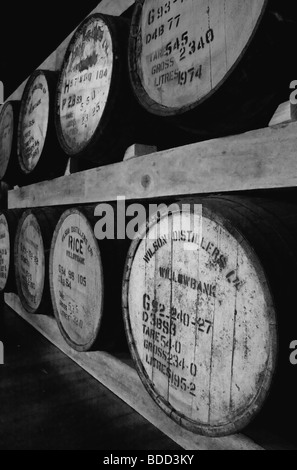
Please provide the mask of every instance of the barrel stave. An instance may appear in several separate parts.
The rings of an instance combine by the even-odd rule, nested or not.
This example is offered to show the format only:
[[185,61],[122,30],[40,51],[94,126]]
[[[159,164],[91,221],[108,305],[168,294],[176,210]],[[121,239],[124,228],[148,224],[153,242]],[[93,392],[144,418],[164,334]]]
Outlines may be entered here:
[[[184,427],[200,434],[216,437],[240,431],[258,416],[263,416],[263,410],[271,409],[284,393],[282,386],[292,385],[288,356],[288,347],[296,323],[295,319],[284,315],[293,305],[292,289],[296,283],[296,252],[294,238],[296,219],[291,207],[291,220],[295,219],[290,228],[286,213],[286,225],[268,210],[268,201],[253,203],[247,198],[213,196],[208,198],[197,198],[194,203],[202,205],[202,216],[196,217],[196,250],[186,237],[194,231],[180,230],[179,219],[172,217],[168,232],[162,228],[162,217],[149,220],[148,230],[154,241],[137,239],[132,243],[127,259],[123,284],[123,312],[128,343],[140,377],[151,396],[170,417]],[[183,215],[185,223],[188,216],[186,211]],[[274,212],[284,212],[282,206]],[[166,241],[166,232],[171,235]],[[274,415],[281,418],[281,412]]]
[[[56,100],[56,127],[60,144],[69,157],[77,159],[86,159],[95,164],[106,164],[121,160],[127,148],[136,141],[135,128],[137,121],[136,101],[134,100],[129,81],[126,60],[126,53],[129,30],[129,20],[125,18],[113,17],[109,15],[93,14],[84,21],[77,29],[67,49],[59,79]],[[84,77],[89,77],[90,81],[85,84],[80,84]],[[76,103],[70,101],[75,96]],[[91,42],[92,33],[95,39]],[[101,32],[96,37],[96,31]],[[81,73],[79,67],[83,67]],[[68,84],[72,84],[71,90]]]
[[16,292],[16,288],[14,264],[14,243],[17,226],[21,213],[19,210],[6,210],[0,212],[0,292]]
[[0,180],[2,180],[10,186],[21,184],[22,178],[17,162],[17,128],[19,116],[20,105],[20,101],[8,101],[1,107],[0,118]]
[[58,74],[52,71],[38,69],[30,76],[23,93],[21,104],[20,115],[18,127],[18,143],[17,147],[19,168],[24,176],[24,184],[32,184],[39,181],[51,179],[58,176],[62,176],[65,172],[67,163],[67,159],[58,142],[54,125],[54,98],[56,89]]
[[[140,0],[136,2],[131,26],[129,46],[129,70],[134,92],[139,102],[148,112],[163,118],[163,122],[180,131],[181,144],[243,132],[248,130],[267,126],[279,103],[288,99],[288,86],[296,72],[296,67],[282,52],[296,40],[297,11],[293,10],[288,11],[278,2],[256,1],[236,2],[232,0],[225,2],[175,2],[174,6],[164,0]],[[171,146],[169,142],[163,142],[162,149]]]
[[125,259],[124,250],[113,240],[103,240],[98,242],[94,234],[94,228],[96,221],[94,214],[94,207],[86,207],[70,208],[63,213],[56,227],[51,246],[50,265],[50,275],[51,295],[56,319],[62,335],[67,343],[74,349],[78,351],[101,350],[120,350],[125,347],[124,341],[123,320],[121,314],[120,296],[122,267]]
[[[47,209],[40,209],[30,210],[25,211],[19,221],[15,237],[14,250],[15,275],[18,295],[23,306],[28,313],[35,314],[51,314],[51,306],[49,288],[48,263],[49,259],[50,245],[57,218],[62,211],[58,209],[49,210],[47,215]],[[55,211],[55,217],[52,216]]]

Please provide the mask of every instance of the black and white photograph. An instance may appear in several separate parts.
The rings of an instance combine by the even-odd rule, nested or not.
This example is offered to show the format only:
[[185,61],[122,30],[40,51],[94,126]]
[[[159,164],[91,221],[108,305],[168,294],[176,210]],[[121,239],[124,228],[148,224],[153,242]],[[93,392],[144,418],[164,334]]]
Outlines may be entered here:
[[88,0],[84,2],[9,2],[1,7],[0,58],[0,450],[96,450],[96,464],[141,467],[147,465],[199,465],[199,451],[297,450],[297,315],[295,294],[297,290],[297,63],[294,50],[297,44],[297,6],[293,0]]

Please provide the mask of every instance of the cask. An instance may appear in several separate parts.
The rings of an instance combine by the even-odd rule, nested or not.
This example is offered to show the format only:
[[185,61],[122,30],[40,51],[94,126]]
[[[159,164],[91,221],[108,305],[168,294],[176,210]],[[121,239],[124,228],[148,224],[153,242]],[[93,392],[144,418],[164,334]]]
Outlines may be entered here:
[[49,283],[48,268],[50,245],[55,226],[56,218],[55,211],[48,210],[28,210],[24,212],[18,223],[15,240],[14,249],[15,276],[16,280],[17,292],[23,307],[29,313],[35,314],[40,313],[47,314],[51,311],[51,307],[49,289]]
[[20,174],[17,162],[17,128],[18,124],[20,101],[7,101],[2,107],[0,113],[0,179],[11,186],[17,184],[20,180]]
[[[296,205],[273,203],[260,199],[254,201],[230,196],[205,198],[186,205],[180,216],[180,205],[169,216],[165,210],[151,218],[130,247],[124,273],[122,302],[125,326],[130,350],[140,377],[151,396],[167,415],[182,426],[196,433],[213,437],[239,432],[268,407],[270,419],[285,416],[294,411],[294,384],[289,362],[289,346],[297,326],[296,316],[293,312],[297,262],[296,237]],[[278,412],[277,404],[281,402],[282,406]]]
[[28,184],[61,176],[65,173],[67,162],[67,158],[59,145],[56,135],[54,123],[54,102],[57,80],[57,73],[45,70],[36,70],[30,77],[24,90],[21,102],[20,113],[18,128],[18,143],[17,147],[18,155],[18,160],[21,171],[24,176],[24,181]]
[[165,117],[164,121],[193,134],[199,140],[240,132],[259,127],[266,127],[270,119],[280,102],[288,100],[290,82],[296,74],[296,66],[284,52],[296,39],[296,11],[289,8],[276,1],[259,0],[191,1],[175,0],[137,0],[131,26],[129,45],[129,69],[133,89],[141,105],[152,114]]
[[97,349],[110,349],[123,344],[125,337],[121,312],[121,280],[125,256],[118,252],[115,241],[101,241],[99,245],[94,233],[94,211],[89,207],[69,209],[63,213],[56,227],[52,241],[50,259],[50,289],[55,316],[62,335],[68,344],[77,351],[85,351]]
[[16,210],[11,210],[9,211],[0,211],[0,292],[16,292],[14,266],[14,245],[15,235],[20,213]]
[[122,159],[126,148],[134,142],[135,102],[129,82],[127,64],[126,53],[129,31],[129,23],[127,19],[98,14],[93,14],[83,21],[74,34],[65,55],[58,83],[56,102],[56,125],[58,137],[62,148],[72,158],[82,157],[97,164],[110,163]]

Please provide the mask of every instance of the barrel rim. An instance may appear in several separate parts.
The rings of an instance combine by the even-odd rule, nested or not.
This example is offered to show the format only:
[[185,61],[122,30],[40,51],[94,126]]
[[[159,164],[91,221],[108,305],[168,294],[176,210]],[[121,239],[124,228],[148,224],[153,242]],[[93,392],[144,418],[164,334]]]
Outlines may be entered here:
[[[88,352],[95,344],[99,334],[103,318],[104,300],[104,280],[101,253],[90,222],[85,214],[79,209],[75,208],[71,208],[63,212],[55,228],[53,235],[50,249],[49,266],[49,271],[50,291],[52,302],[54,315],[61,333],[67,344],[78,352]],[[100,311],[98,315],[98,322],[96,328],[95,328],[93,337],[85,344],[78,344],[73,341],[65,330],[59,316],[56,299],[54,294],[53,275],[53,268],[54,250],[60,228],[66,219],[73,214],[79,215],[85,222],[94,238],[96,250],[96,254],[98,257],[99,262],[98,264],[100,272],[101,284],[102,291],[101,294],[101,302]]]
[[60,89],[62,84],[65,68],[73,47],[77,39],[83,30],[88,24],[97,19],[101,19],[105,23],[109,30],[111,38],[113,60],[110,86],[107,94],[106,103],[110,101],[111,105],[117,98],[119,86],[119,81],[117,78],[120,74],[120,63],[121,59],[120,48],[117,42],[117,29],[111,19],[121,21],[120,17],[102,14],[103,13],[93,13],[80,23],[70,40],[65,53],[58,80],[55,98],[55,124],[58,140],[63,151],[71,158],[79,158],[89,151],[97,143],[108,124],[108,119],[111,112],[108,108],[113,107],[106,105],[104,109],[100,120],[90,140],[78,151],[69,147],[63,133],[60,117],[60,101],[61,93]]
[[[10,161],[11,161],[13,146],[14,135],[15,133],[16,121],[14,113],[15,112],[14,105],[13,106],[14,101],[9,100],[4,103],[1,108],[0,113],[0,124],[3,117],[3,116],[9,106],[11,107],[13,119],[12,126],[12,132],[13,132],[12,136],[12,140],[9,157],[8,158],[2,175],[0,172],[0,181],[4,178],[9,166]],[[1,172],[1,167],[0,170]]]
[[[14,246],[14,258],[15,274],[15,278],[17,290],[18,295],[21,302],[26,311],[31,314],[35,314],[39,313],[40,308],[42,304],[42,300],[44,292],[45,286],[45,279],[46,275],[45,270],[46,270],[45,261],[45,252],[44,239],[43,235],[38,219],[35,214],[33,210],[27,209],[22,215],[19,221],[16,232]],[[29,305],[24,295],[23,296],[22,285],[18,268],[18,247],[20,239],[21,231],[22,226],[27,217],[31,215],[34,217],[39,227],[41,237],[43,252],[44,261],[43,265],[42,282],[42,294],[40,298],[39,304],[34,308]]]
[[258,30],[264,15],[267,11],[269,0],[264,0],[263,6],[254,29],[250,37],[238,58],[233,65],[218,84],[203,97],[190,104],[179,107],[170,108],[154,101],[147,93],[142,83],[135,56],[135,51],[137,50],[137,32],[139,28],[139,20],[141,16],[142,10],[145,0],[136,0],[135,6],[133,11],[128,46],[128,66],[130,78],[134,95],[141,106],[146,110],[152,114],[163,117],[178,116],[186,113],[197,108],[214,95],[223,85],[228,79],[241,61],[254,38]]
[[[48,140],[48,133],[50,125],[50,120],[51,110],[53,103],[53,97],[50,89],[49,82],[49,74],[56,73],[45,69],[36,69],[30,76],[25,86],[22,97],[21,101],[17,133],[17,150],[18,162],[22,172],[27,175],[33,173],[42,157],[45,148]],[[32,170],[28,169],[23,160],[23,152],[24,148],[22,138],[23,122],[23,118],[25,114],[25,108],[26,102],[30,92],[32,86],[37,77],[41,76],[42,74],[45,78],[45,82],[46,81],[49,100],[49,104],[47,120],[47,126],[46,133],[41,152],[38,160]]]
[[5,292],[10,274],[12,262],[12,254],[11,237],[9,223],[7,215],[7,211],[0,210],[0,218],[3,216],[5,218],[8,231],[9,250],[9,254],[8,261],[9,262],[8,267],[6,279],[4,286],[3,285],[2,289],[0,284],[0,292],[1,293]]
[[[134,238],[129,248],[125,264],[122,285],[122,308],[126,335],[130,351],[139,376],[145,388],[151,397],[164,412],[168,416],[179,425],[188,430],[195,433],[210,437],[219,437],[229,435],[241,431],[258,414],[269,395],[272,382],[274,378],[277,366],[278,348],[278,336],[276,328],[277,323],[276,310],[272,292],[270,290],[268,281],[265,275],[265,270],[253,248],[245,237],[243,233],[233,225],[231,223],[226,216],[222,216],[215,211],[207,207],[204,199],[202,215],[217,223],[227,230],[236,240],[240,240],[242,246],[252,260],[263,288],[263,292],[270,306],[269,314],[271,315],[269,334],[270,332],[270,350],[266,365],[265,374],[261,376],[262,381],[260,387],[247,408],[238,410],[238,417],[231,422],[225,423],[218,425],[209,425],[195,422],[176,410],[160,395],[144,369],[142,361],[137,351],[130,320],[129,311],[129,283],[134,257],[141,242],[144,236],[163,216],[168,214],[167,210],[162,210],[156,213],[140,228],[138,233]],[[178,212],[177,210],[172,210],[172,215]],[[182,203],[176,203],[181,207]],[[190,212],[193,213],[192,206]]]

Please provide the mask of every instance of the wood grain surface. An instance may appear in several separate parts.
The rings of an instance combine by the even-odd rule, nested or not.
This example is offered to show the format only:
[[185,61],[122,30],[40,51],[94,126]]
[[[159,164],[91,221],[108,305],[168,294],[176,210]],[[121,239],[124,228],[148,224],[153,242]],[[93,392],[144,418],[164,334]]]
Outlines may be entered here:
[[92,16],[83,23],[77,31],[67,50],[58,86],[57,101],[57,113],[58,133],[62,147],[70,155],[75,155],[85,148],[93,137],[102,117],[108,99],[113,70],[114,57],[111,33],[108,26],[103,18]]
[[13,245],[11,247],[9,230],[7,218],[6,218],[5,214],[0,212],[0,293],[5,289],[9,273],[10,265],[11,253],[11,249],[13,249]]
[[18,130],[18,153],[19,161],[22,171],[26,174],[32,172],[37,165],[43,151],[48,130],[50,106],[50,102],[49,89],[46,77],[41,70],[31,76],[24,93],[22,100]]
[[13,138],[17,138],[14,136],[15,118],[13,110],[12,104],[8,102],[3,105],[1,109],[0,120],[0,180],[4,177],[9,164],[9,162],[11,155],[13,142]]
[[211,140],[152,154],[123,162],[94,169],[35,185],[9,191],[8,196],[9,208],[91,203],[116,200],[120,196],[125,196],[127,200],[184,195],[226,192],[260,189],[285,188],[297,187],[297,162],[296,158],[297,138],[297,123],[292,123],[278,128],[268,128],[230,137]]
[[195,432],[213,436],[225,435],[241,430],[262,406],[270,387],[273,372],[275,368],[276,336],[276,322],[273,301],[263,269],[251,246],[246,242],[242,234],[229,224],[228,219],[208,210],[206,203],[201,214],[201,205],[192,214],[185,204],[182,214],[175,212],[170,217],[166,211],[160,218],[152,217],[147,232],[141,231],[141,238],[133,242],[128,256],[123,291],[124,317],[131,351],[141,378],[148,391],[165,412],[180,424]]
[[76,209],[70,209],[61,216],[53,236],[50,259],[50,287],[55,316],[62,334],[67,343],[78,351],[85,351],[90,349],[96,340],[102,319],[103,299],[104,293],[102,268],[99,248],[91,226],[83,213]]
[[205,99],[221,85],[242,56],[255,32],[267,3],[266,0],[246,0],[239,2],[235,0],[213,1],[204,0],[197,2],[178,0],[141,0],[137,4],[132,22],[129,56],[132,80],[138,97],[151,112],[168,115],[189,109]]
[[45,280],[45,255],[43,239],[40,226],[34,214],[30,211],[26,211],[20,219],[16,235],[14,250],[15,268],[15,272],[18,292],[24,307],[30,313],[35,313],[38,309],[42,300]]

